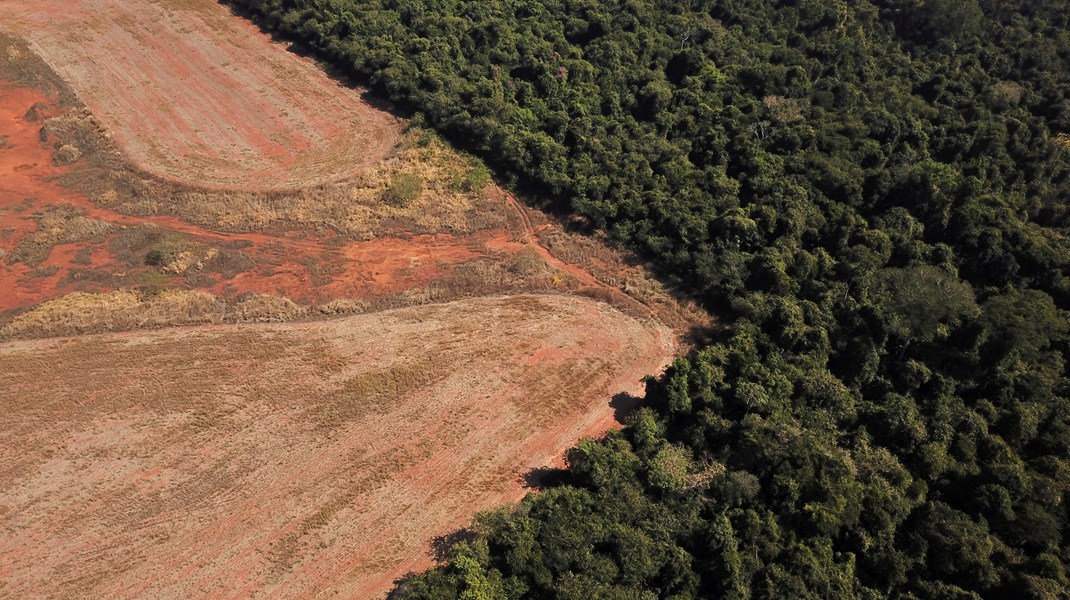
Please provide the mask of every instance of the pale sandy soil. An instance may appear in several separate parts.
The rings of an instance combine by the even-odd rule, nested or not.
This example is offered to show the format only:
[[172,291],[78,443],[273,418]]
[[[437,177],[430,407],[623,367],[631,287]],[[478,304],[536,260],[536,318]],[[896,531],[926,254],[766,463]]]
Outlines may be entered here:
[[155,1],[151,0],[4,0],[0,2],[0,30],[25,38],[101,121],[127,156],[141,169],[165,179],[199,187],[250,190],[291,189],[343,178],[375,165],[389,153],[399,139],[398,119],[366,103],[360,90],[346,88],[324,74],[314,63],[288,52],[255,27],[212,0]]
[[620,392],[639,393],[641,376],[659,371],[674,353],[669,330],[628,317],[605,304],[578,297],[524,295],[461,301],[318,322],[252,326],[226,325],[0,344],[0,565],[0,596],[9,598],[376,597],[387,593],[396,577],[431,564],[431,540],[466,523],[475,512],[520,499],[524,472],[553,462],[583,434],[599,434],[614,423],[609,399]]

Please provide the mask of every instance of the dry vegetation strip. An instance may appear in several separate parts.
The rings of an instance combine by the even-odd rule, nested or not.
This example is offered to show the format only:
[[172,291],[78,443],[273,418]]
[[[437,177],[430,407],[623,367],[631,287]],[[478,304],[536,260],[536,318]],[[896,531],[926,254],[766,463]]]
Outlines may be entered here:
[[[346,181],[281,192],[192,189],[132,170],[98,118],[77,100],[57,74],[21,38],[0,34],[0,224],[0,338],[95,333],[141,327],[243,321],[277,321],[318,315],[362,312],[468,297],[520,292],[577,292],[602,299],[630,313],[654,314],[678,331],[700,321],[692,307],[683,306],[603,244],[565,233],[536,211],[526,210],[491,182],[484,166],[455,153],[426,131],[410,130],[390,157]],[[192,0],[176,14],[204,3]]]
[[0,595],[11,597],[141,597],[250,596],[307,597],[326,592],[360,599],[384,594],[397,576],[428,565],[431,539],[465,523],[473,512],[521,497],[520,475],[553,461],[583,433],[598,433],[613,421],[608,399],[619,391],[637,392],[640,376],[659,370],[672,354],[669,332],[588,299],[559,296],[518,296],[454,302],[326,321],[291,324],[212,326],[161,331],[0,344],[0,555]]
[[154,2],[150,0],[6,0],[0,3],[0,26],[9,33],[29,38],[34,48],[92,110],[130,158],[143,170],[164,178],[201,187],[236,189],[291,189],[346,177],[376,164],[390,152],[399,138],[396,118],[367,104],[360,92],[332,81],[313,63],[285,51],[250,24],[234,17],[226,8],[213,1]]

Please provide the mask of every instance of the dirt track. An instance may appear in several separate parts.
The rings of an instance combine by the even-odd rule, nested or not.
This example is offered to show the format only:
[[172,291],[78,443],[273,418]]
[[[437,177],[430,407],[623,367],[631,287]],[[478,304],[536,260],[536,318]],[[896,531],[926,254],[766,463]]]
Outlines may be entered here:
[[198,187],[263,190],[301,187],[346,177],[378,163],[398,142],[399,124],[394,117],[369,105],[357,90],[349,89],[328,78],[314,63],[284,51],[256,28],[211,0],[185,0],[180,2],[112,0],[3,0],[0,4],[0,28],[29,40],[34,48],[106,126],[125,153],[141,169],[166,179]]
[[[490,229],[470,236],[439,234],[338,243],[322,236],[299,231],[291,235],[249,232],[229,233],[211,230],[168,216],[129,216],[99,206],[84,195],[57,183],[60,178],[86,168],[83,161],[66,167],[52,164],[53,148],[39,140],[40,123],[23,118],[33,106],[54,106],[53,100],[36,90],[0,81],[0,263],[0,312],[31,306],[75,291],[99,292],[136,285],[146,266],[114,256],[115,239],[138,229],[150,228],[161,237],[181,237],[206,248],[231,248],[248,265],[224,277],[208,268],[199,282],[172,273],[173,285],[203,288],[221,297],[253,292],[277,295],[308,303],[322,303],[341,298],[368,300],[421,287],[448,275],[452,266],[479,259],[500,260],[529,246],[512,240],[514,232]],[[44,249],[38,265],[16,260],[19,247],[42,229],[34,220],[34,214],[57,209],[70,210],[107,228],[104,233],[87,239],[59,240],[54,249]],[[73,109],[61,106],[52,108],[56,113]],[[85,257],[80,262],[74,258],[80,253]]]
[[463,524],[473,512],[521,498],[520,478],[529,469],[552,463],[579,435],[600,433],[613,423],[606,401],[618,392],[639,392],[639,376],[660,370],[672,354],[671,335],[663,328],[641,323],[593,300],[559,296],[520,296],[455,302],[316,323],[191,328],[0,345],[0,511],[0,597],[149,597],[158,598],[339,595],[358,599],[384,594],[399,575],[429,565],[431,540]]
[[[615,422],[608,400],[620,391],[639,392],[638,377],[658,371],[673,354],[672,332],[652,322],[673,322],[678,334],[691,314],[597,241],[574,243],[558,227],[491,184],[476,204],[459,204],[458,215],[479,214],[491,225],[463,228],[376,230],[343,238],[338,222],[316,216],[291,229],[196,221],[197,208],[127,210],[70,182],[110,176],[89,158],[61,167],[52,163],[59,141],[40,135],[44,114],[82,113],[82,108],[14,78],[0,84],[0,320],[64,294],[132,289],[199,290],[229,301],[254,291],[313,304],[356,299],[376,310],[412,292],[413,302],[531,290],[585,293],[614,303],[640,321],[593,299],[555,295],[498,296],[317,322],[189,328],[0,344],[0,572],[0,597],[305,597],[322,594],[358,598],[381,596],[401,574],[430,565],[430,539],[466,524],[474,512],[520,499],[523,472],[554,463],[582,434],[598,435]],[[0,0],[0,27],[22,36],[62,75],[140,169],[168,180],[228,190],[295,187],[345,176],[373,164],[393,148],[398,125],[210,0],[159,2],[151,0]],[[147,262],[148,253],[171,240],[203,265],[181,270]],[[334,187],[352,187],[365,173]],[[241,196],[224,190],[211,198]]]

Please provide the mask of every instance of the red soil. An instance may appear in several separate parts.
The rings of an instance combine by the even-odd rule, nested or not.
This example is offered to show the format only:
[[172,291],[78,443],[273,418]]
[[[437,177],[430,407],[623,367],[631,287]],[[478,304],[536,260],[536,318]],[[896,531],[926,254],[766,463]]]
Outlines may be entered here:
[[0,579],[10,597],[179,598],[202,597],[380,597],[405,573],[431,565],[431,540],[464,525],[475,512],[519,500],[527,491],[521,484],[523,474],[554,461],[583,434],[602,434],[613,421],[608,399],[619,392],[638,393],[641,374],[657,372],[672,356],[671,334],[666,328],[640,322],[594,300],[561,296],[516,296],[459,301],[322,322],[248,326],[215,326],[0,344],[0,440]]
[[225,7],[211,0],[168,2],[117,0],[5,0],[0,3],[0,26],[30,41],[35,51],[75,90],[137,166],[159,177],[198,187],[257,190],[295,188],[347,177],[379,162],[398,142],[399,124],[394,117],[369,105],[358,90],[346,88],[328,77],[312,62],[282,50],[248,21],[234,17]]
[[[539,244],[538,233],[523,208],[512,196],[493,186],[490,192],[514,209],[523,231],[489,230],[466,236],[446,234],[411,236],[341,244],[300,231],[285,235],[216,232],[169,216],[133,217],[100,207],[81,194],[57,183],[59,177],[84,167],[79,163],[59,168],[51,162],[52,149],[38,138],[40,124],[23,118],[31,106],[49,105],[53,101],[39,92],[0,81],[0,134],[6,142],[0,146],[0,250],[10,255],[20,241],[37,231],[33,213],[55,206],[72,206],[87,218],[125,227],[152,226],[166,233],[178,234],[201,246],[237,248],[252,261],[243,271],[225,276],[218,272],[205,272],[206,277],[193,286],[180,274],[170,276],[170,286],[198,287],[227,298],[250,292],[284,296],[303,303],[320,304],[339,299],[370,300],[425,286],[445,276],[458,264],[485,258],[497,260],[531,249],[546,262],[573,277],[580,287],[605,289],[624,297],[598,281],[580,266],[564,263]],[[104,291],[136,285],[136,279],[109,282],[84,277],[86,271],[156,273],[160,270],[114,257],[108,244],[117,233],[117,228],[101,239],[58,244],[37,267],[0,257],[0,312],[24,308],[76,291]],[[89,264],[73,262],[78,251],[88,252]]]
[[[356,599],[383,595],[399,575],[431,565],[430,540],[466,524],[474,512],[521,499],[523,472],[560,461],[562,452],[582,435],[599,435],[616,423],[606,401],[617,392],[639,392],[638,377],[659,370],[673,353],[668,329],[627,317],[607,305],[584,298],[519,296],[458,302],[315,323],[191,328],[0,345],[0,513],[0,597],[305,597],[331,593]],[[290,188],[351,173],[377,161],[394,144],[395,124],[209,0],[174,2],[103,0],[0,0],[0,24],[25,37],[72,86],[141,168],[168,179],[224,188]],[[313,304],[338,299],[369,300],[427,286],[466,262],[488,258],[500,262],[528,248],[586,288],[622,294],[548,252],[522,205],[495,189],[519,216],[521,231],[492,230],[465,237],[443,234],[344,243],[304,231],[280,235],[216,232],[170,217],[131,217],[106,209],[57,182],[85,165],[54,166],[37,124],[22,118],[33,104],[55,100],[0,82],[0,251],[0,315],[73,292],[132,287],[86,274],[132,271],[160,276],[160,270],[112,253],[123,228],[155,227],[201,246],[235,250],[250,259],[236,274],[169,275],[168,287],[200,287],[227,298],[250,292],[270,293]],[[20,243],[38,231],[32,214],[62,205],[115,227],[97,239],[57,244],[34,266],[9,259]],[[233,111],[213,104],[221,98],[248,108]]]
[[[195,226],[170,216],[130,217],[99,207],[84,196],[57,183],[55,178],[80,168],[79,164],[59,168],[51,163],[51,149],[38,138],[39,124],[22,118],[31,106],[51,100],[37,92],[0,81],[0,133],[7,142],[0,148],[0,249],[8,254],[37,227],[30,215],[51,206],[72,206],[88,218],[128,227],[148,224],[208,246],[241,247],[241,252],[252,258],[254,266],[228,280],[210,272],[218,282],[205,288],[218,295],[231,296],[247,292],[269,293],[315,304],[341,298],[368,299],[421,287],[446,274],[452,265],[486,257],[488,252],[514,252],[524,247],[504,231],[490,231],[467,237],[446,234],[391,238],[340,245],[321,238],[294,235],[282,236],[252,233],[222,233]],[[32,273],[29,265],[0,258],[0,312],[31,306],[73,291],[105,291],[108,287],[78,279],[75,275],[90,268],[121,272],[132,268],[109,253],[108,238],[57,245],[39,267],[57,269],[51,276]],[[86,247],[90,252],[90,265],[72,263],[75,254]],[[172,284],[183,286],[182,276],[173,276]],[[314,268],[328,274],[324,277],[314,277]]]

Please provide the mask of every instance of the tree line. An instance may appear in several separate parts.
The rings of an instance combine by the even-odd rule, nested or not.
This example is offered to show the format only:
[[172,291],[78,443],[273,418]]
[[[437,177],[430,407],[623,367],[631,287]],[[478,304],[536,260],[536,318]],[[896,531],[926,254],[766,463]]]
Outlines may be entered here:
[[366,82],[511,180],[648,257],[663,275],[725,317],[728,333],[648,382],[645,405],[624,431],[573,448],[561,481],[519,505],[480,516],[444,565],[407,581],[397,593],[408,598],[1066,598],[1070,583],[1070,381],[1067,376],[1070,222],[1070,6],[1053,0],[235,0],[266,28],[311,47],[319,56]]

